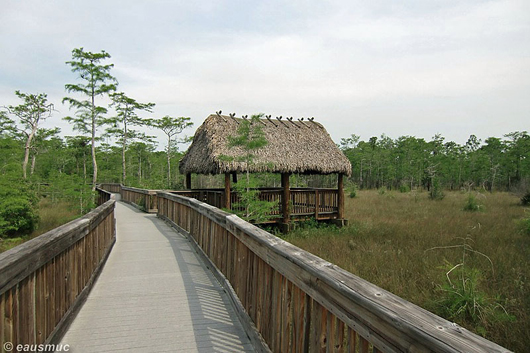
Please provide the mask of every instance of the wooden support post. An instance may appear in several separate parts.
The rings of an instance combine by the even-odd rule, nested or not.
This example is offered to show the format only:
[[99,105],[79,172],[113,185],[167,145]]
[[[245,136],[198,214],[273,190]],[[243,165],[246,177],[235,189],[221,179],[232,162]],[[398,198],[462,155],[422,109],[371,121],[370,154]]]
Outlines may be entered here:
[[344,185],[343,178],[344,174],[340,173],[338,175],[338,219],[344,219]]
[[282,173],[281,176],[281,182],[283,191],[282,204],[283,217],[282,224],[283,222],[285,228],[289,229],[290,217],[291,210],[290,209],[290,189],[289,178],[290,174],[288,173]]
[[317,189],[315,189],[315,220],[318,220],[319,216],[320,199],[319,190]]
[[227,209],[230,209],[231,207],[231,192],[230,177],[230,173],[225,173],[225,178],[224,203],[223,207]]
[[186,189],[191,189],[191,173],[187,173],[185,177],[185,185]]

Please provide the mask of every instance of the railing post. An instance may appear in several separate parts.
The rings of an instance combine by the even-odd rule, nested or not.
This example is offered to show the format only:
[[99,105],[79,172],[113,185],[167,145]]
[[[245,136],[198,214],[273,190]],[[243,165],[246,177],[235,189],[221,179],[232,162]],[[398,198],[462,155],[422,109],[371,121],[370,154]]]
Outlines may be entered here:
[[338,219],[344,219],[344,189],[343,174],[339,173],[338,176]]
[[319,190],[317,189],[315,189],[315,220],[318,220],[319,214],[319,210],[320,202],[319,198],[320,198]]
[[185,180],[185,185],[186,189],[191,189],[191,173],[186,173]]
[[225,173],[225,182],[224,199],[224,203],[223,207],[227,209],[229,209],[231,208],[230,181],[230,173]]
[[290,189],[289,179],[290,173],[281,173],[281,182],[283,191],[282,204],[283,217],[282,221],[285,232],[288,232],[290,227],[289,222],[290,224],[290,198],[291,200]]

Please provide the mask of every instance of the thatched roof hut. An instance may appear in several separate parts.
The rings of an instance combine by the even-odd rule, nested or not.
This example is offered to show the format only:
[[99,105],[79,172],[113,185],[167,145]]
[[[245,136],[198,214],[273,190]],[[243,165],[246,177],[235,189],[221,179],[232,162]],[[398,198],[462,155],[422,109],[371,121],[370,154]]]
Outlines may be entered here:
[[315,121],[278,120],[274,118],[270,119],[260,119],[263,131],[268,142],[266,146],[254,152],[255,158],[250,167],[244,162],[236,160],[244,154],[242,147],[229,147],[229,136],[235,136],[239,125],[242,119],[215,114],[209,116],[197,130],[192,143],[187,152],[180,162],[180,170],[182,174],[210,174],[239,173],[246,172],[249,167],[251,172],[293,173],[308,174],[338,174],[351,175],[351,165],[349,161],[335,144],[323,126]]

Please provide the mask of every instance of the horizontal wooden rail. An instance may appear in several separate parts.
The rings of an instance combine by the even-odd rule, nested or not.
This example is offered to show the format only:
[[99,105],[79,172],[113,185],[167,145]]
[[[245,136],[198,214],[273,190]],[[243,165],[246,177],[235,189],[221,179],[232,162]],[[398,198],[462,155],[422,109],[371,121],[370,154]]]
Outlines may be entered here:
[[19,344],[37,345],[58,341],[86,298],[91,288],[110,252],[115,241],[115,228],[114,211],[115,201],[109,200],[84,216],[0,254],[0,345],[5,349],[4,343],[11,342],[15,347]]
[[128,203],[133,205],[138,208],[146,212],[151,213],[156,213],[158,205],[157,200],[157,190],[148,190],[131,187],[121,186],[121,200]]
[[[338,189],[310,188],[292,188],[290,194],[290,199],[291,211],[290,215],[293,220],[298,220],[310,218],[314,218],[318,220],[324,220],[337,219],[338,215]],[[224,204],[224,189],[192,189],[194,190],[172,191],[171,193],[193,198],[219,208],[222,208]],[[270,222],[280,222],[281,218],[278,217],[284,212],[281,208],[282,203],[283,193],[281,188],[260,188],[259,198],[264,201],[275,202],[279,205],[269,213],[272,217]],[[230,206],[234,211],[239,200],[237,193],[233,192],[230,195],[231,199]]]
[[242,308],[242,321],[248,327],[257,330],[262,337],[254,342],[267,342],[263,349],[275,352],[447,352],[508,352],[504,348],[400,298],[314,255],[292,245],[230,214],[197,200],[169,193],[158,192],[159,204],[158,215],[189,235],[196,243],[202,254],[211,261],[213,267],[234,297],[234,302]]
[[121,190],[122,184],[116,183],[100,183],[102,184],[98,184],[98,187],[103,190],[105,190],[112,193],[121,193]]
[[104,189],[98,187],[96,188],[97,196],[97,206],[99,206],[112,199],[113,197],[112,198],[113,193]]

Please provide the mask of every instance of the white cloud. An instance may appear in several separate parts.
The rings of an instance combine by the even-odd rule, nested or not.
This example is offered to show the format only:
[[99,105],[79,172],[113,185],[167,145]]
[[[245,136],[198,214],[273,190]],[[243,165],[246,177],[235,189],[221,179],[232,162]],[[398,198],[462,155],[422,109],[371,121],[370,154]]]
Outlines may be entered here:
[[[530,93],[530,3],[522,1],[411,1],[404,3],[389,1],[273,1],[260,3],[224,0],[196,2],[184,1],[102,1],[84,2],[27,0],[23,2],[9,1],[0,16],[0,102],[12,103],[14,90],[45,91],[58,103],[65,94],[63,85],[76,79],[65,64],[73,48],[82,46],[91,51],[106,50],[111,54],[121,89],[141,102],[157,102],[156,115],[191,116],[197,125],[210,113],[219,109],[244,114],[260,112],[280,115],[315,116],[325,124],[335,140],[353,133],[363,136],[400,133],[411,135],[416,131],[431,136],[438,132],[453,140],[474,132],[477,127],[491,135],[509,132],[499,130],[499,121],[510,130],[524,128],[530,103],[521,98]],[[61,107],[61,115],[67,114],[67,107]]]

